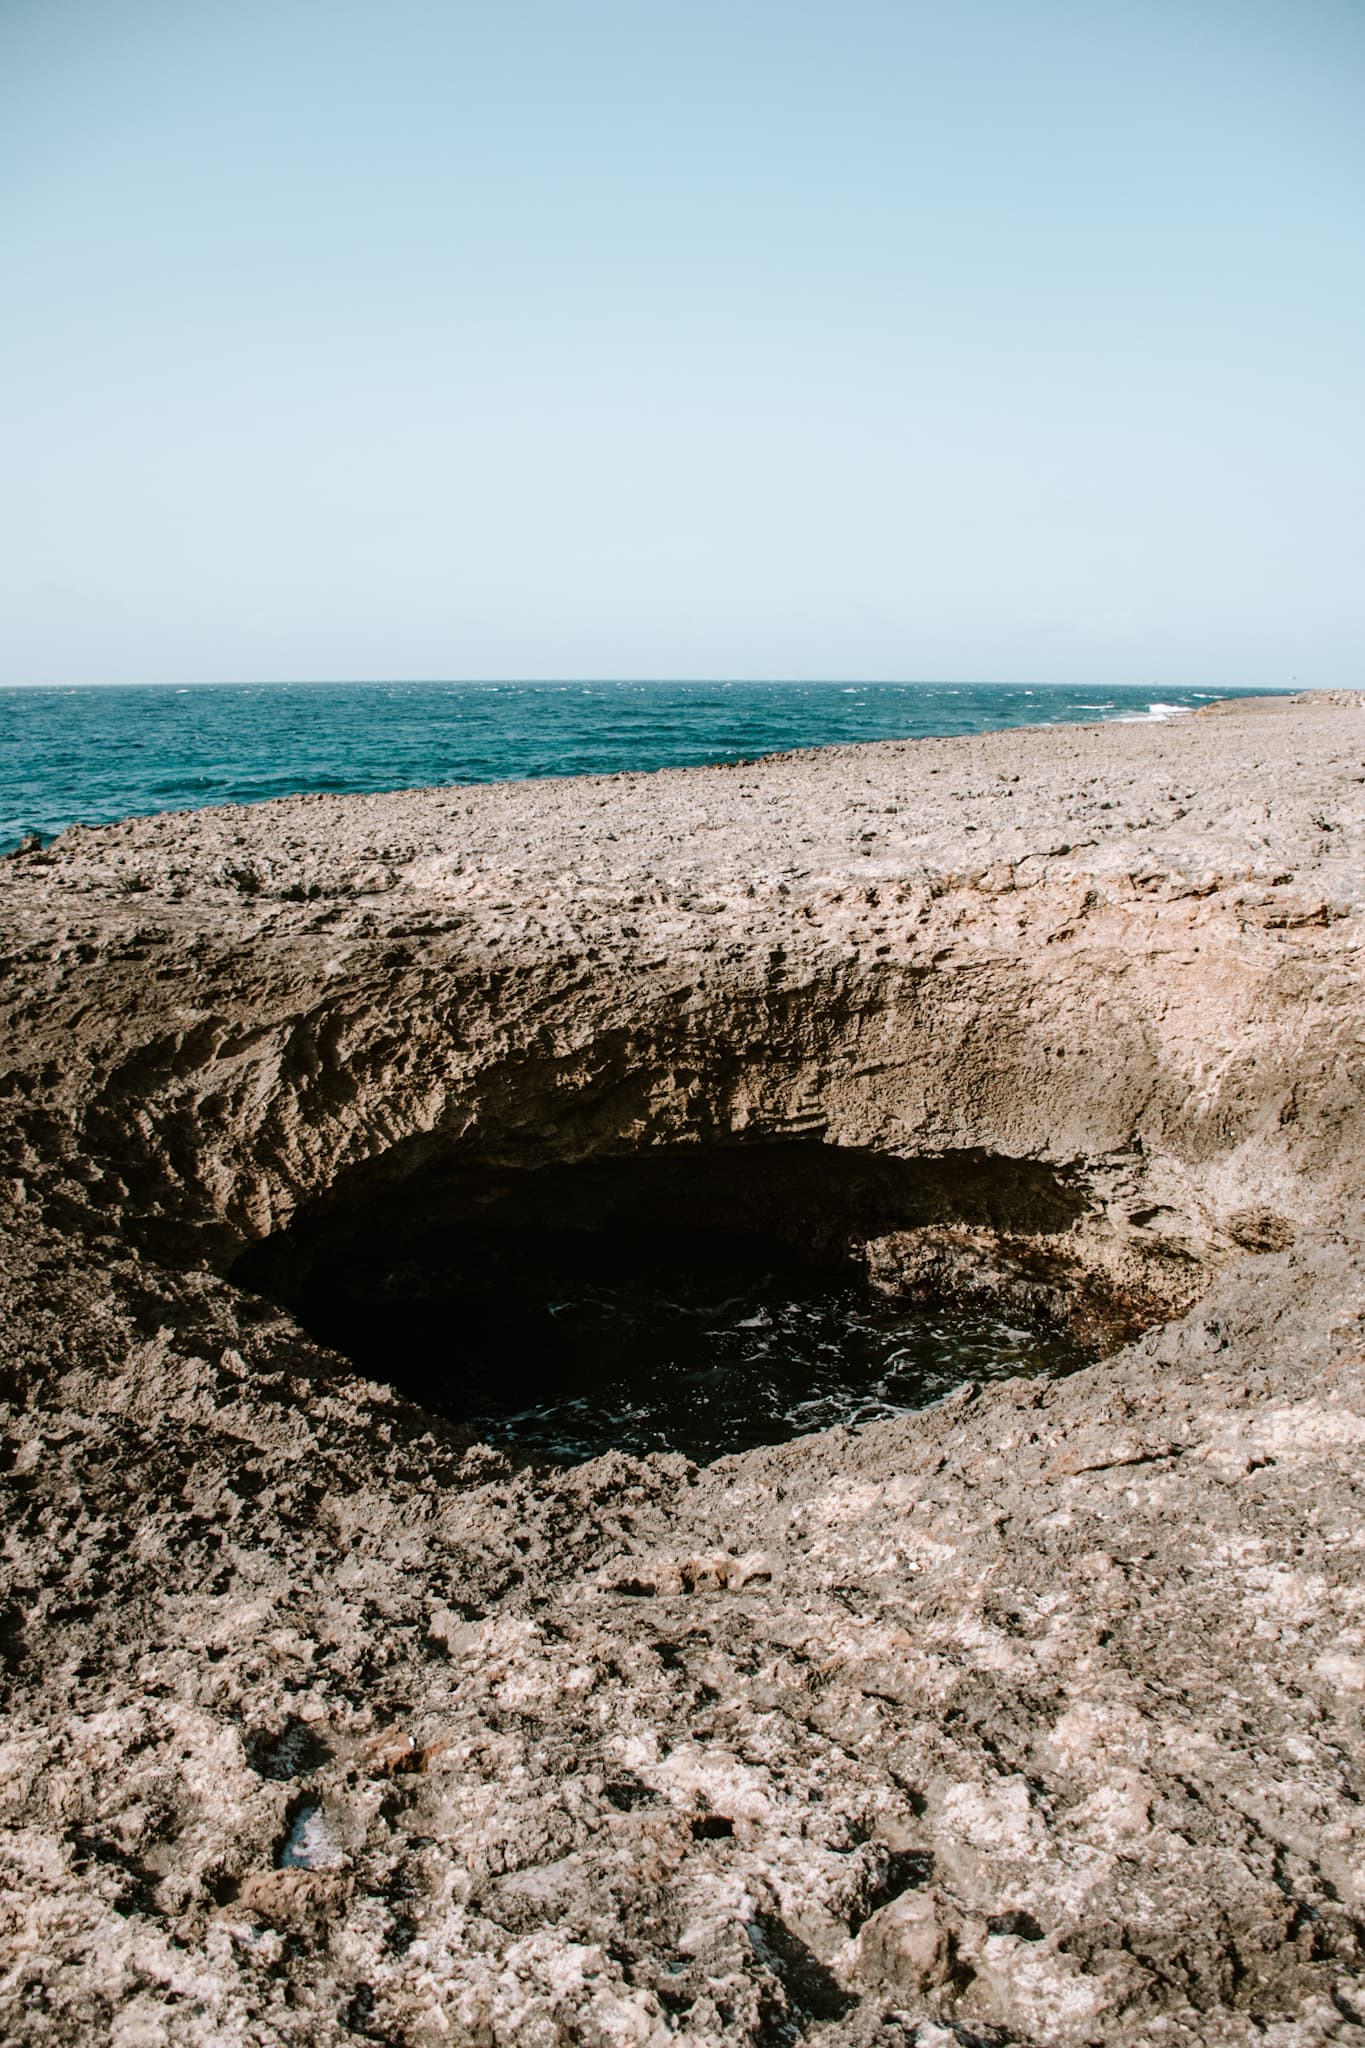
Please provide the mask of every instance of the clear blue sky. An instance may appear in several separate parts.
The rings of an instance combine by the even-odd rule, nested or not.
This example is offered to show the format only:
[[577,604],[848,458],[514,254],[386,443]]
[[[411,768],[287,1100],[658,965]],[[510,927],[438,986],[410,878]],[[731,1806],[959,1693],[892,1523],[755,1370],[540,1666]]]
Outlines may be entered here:
[[1365,637],[1365,3],[1353,0],[412,0],[0,0],[0,682],[579,675],[1004,679],[1200,684],[1363,683]]

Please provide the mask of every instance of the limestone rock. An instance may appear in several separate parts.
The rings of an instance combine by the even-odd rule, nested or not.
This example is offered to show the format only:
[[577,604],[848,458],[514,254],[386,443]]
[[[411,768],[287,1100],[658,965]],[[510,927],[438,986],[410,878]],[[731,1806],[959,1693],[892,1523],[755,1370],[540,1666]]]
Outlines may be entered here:
[[[724,770],[274,804],[83,830],[0,866],[0,1241],[5,1579],[0,1595],[0,2032],[17,2043],[179,2048],[718,2043],[1321,2048],[1364,2039],[1364,1233],[1365,724],[1354,700],[1248,703],[1190,720],[825,751]],[[720,1162],[686,1184],[739,1229],[768,1220],[902,1283],[1000,1294],[1047,1318],[1081,1301],[1107,1354],[1069,1378],[971,1388],[921,1414],[693,1465],[678,1455],[549,1469],[472,1442],[311,1340],[285,1308],[229,1278],[319,1258],[374,1217],[460,1219],[561,1180],[644,1155]]]

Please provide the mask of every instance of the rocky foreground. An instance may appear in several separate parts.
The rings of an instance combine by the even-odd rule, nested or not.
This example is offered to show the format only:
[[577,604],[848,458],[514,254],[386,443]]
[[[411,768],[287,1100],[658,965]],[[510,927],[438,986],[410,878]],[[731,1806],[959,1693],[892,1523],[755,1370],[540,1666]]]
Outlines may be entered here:
[[[1187,720],[828,751],[724,770],[263,805],[75,832],[0,865],[4,1520],[0,2034],[13,2042],[154,2044],[731,2044],[1321,2044],[1365,2041],[1365,1229],[1365,715],[1350,697],[1244,703]],[[227,1277],[250,1247],[450,1199],[450,1187],[666,1147],[716,1149],[738,1176],[753,1142],[790,1144],[811,1236],[839,1231],[885,1285],[1032,1288],[1149,1332],[1071,1379],[966,1389],[928,1414],[693,1467],[677,1456],[537,1471],[463,1439],[310,1341],[289,1315]],[[925,1198],[899,1231],[821,1205],[826,1150],[923,1164]]]

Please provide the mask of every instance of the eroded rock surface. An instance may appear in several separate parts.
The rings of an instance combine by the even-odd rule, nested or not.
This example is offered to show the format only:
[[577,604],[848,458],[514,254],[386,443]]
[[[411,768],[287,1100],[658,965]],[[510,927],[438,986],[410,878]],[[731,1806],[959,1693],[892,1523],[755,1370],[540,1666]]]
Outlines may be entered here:
[[[1365,1275],[1361,1223],[1365,717],[1350,699],[1246,704],[1183,722],[836,750],[723,771],[278,804],[80,832],[3,864],[5,1554],[0,2027],[27,2043],[727,2043],[1312,2044],[1365,2040],[1365,1514]],[[970,1389],[926,1414],[696,1466],[612,1456],[567,1473],[517,1467],[364,1380],[226,1275],[254,1243],[465,1183],[648,1148],[729,1146],[791,1142],[819,1236],[819,1147],[922,1165],[926,1189],[959,1160],[1012,1196],[928,1206],[899,1230],[868,1208],[865,1258],[885,1285],[1035,1289],[1152,1327],[1130,1347],[1063,1381]],[[1041,1167],[1077,1196],[1065,1214],[1021,1196]]]

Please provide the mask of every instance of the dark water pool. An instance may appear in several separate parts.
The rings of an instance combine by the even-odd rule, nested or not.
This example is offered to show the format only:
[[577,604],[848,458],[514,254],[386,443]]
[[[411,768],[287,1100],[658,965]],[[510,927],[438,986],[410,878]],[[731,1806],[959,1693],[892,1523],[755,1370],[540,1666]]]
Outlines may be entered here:
[[955,1306],[888,1301],[839,1268],[806,1261],[785,1248],[708,1232],[638,1235],[567,1230],[531,1233],[476,1230],[407,1242],[402,1257],[361,1255],[296,1296],[291,1306],[312,1333],[435,1414],[474,1429],[485,1440],[558,1461],[580,1461],[613,1449],[681,1452],[698,1461],[842,1424],[853,1425],[922,1408],[969,1380],[1064,1372],[1085,1361],[1072,1340]]

